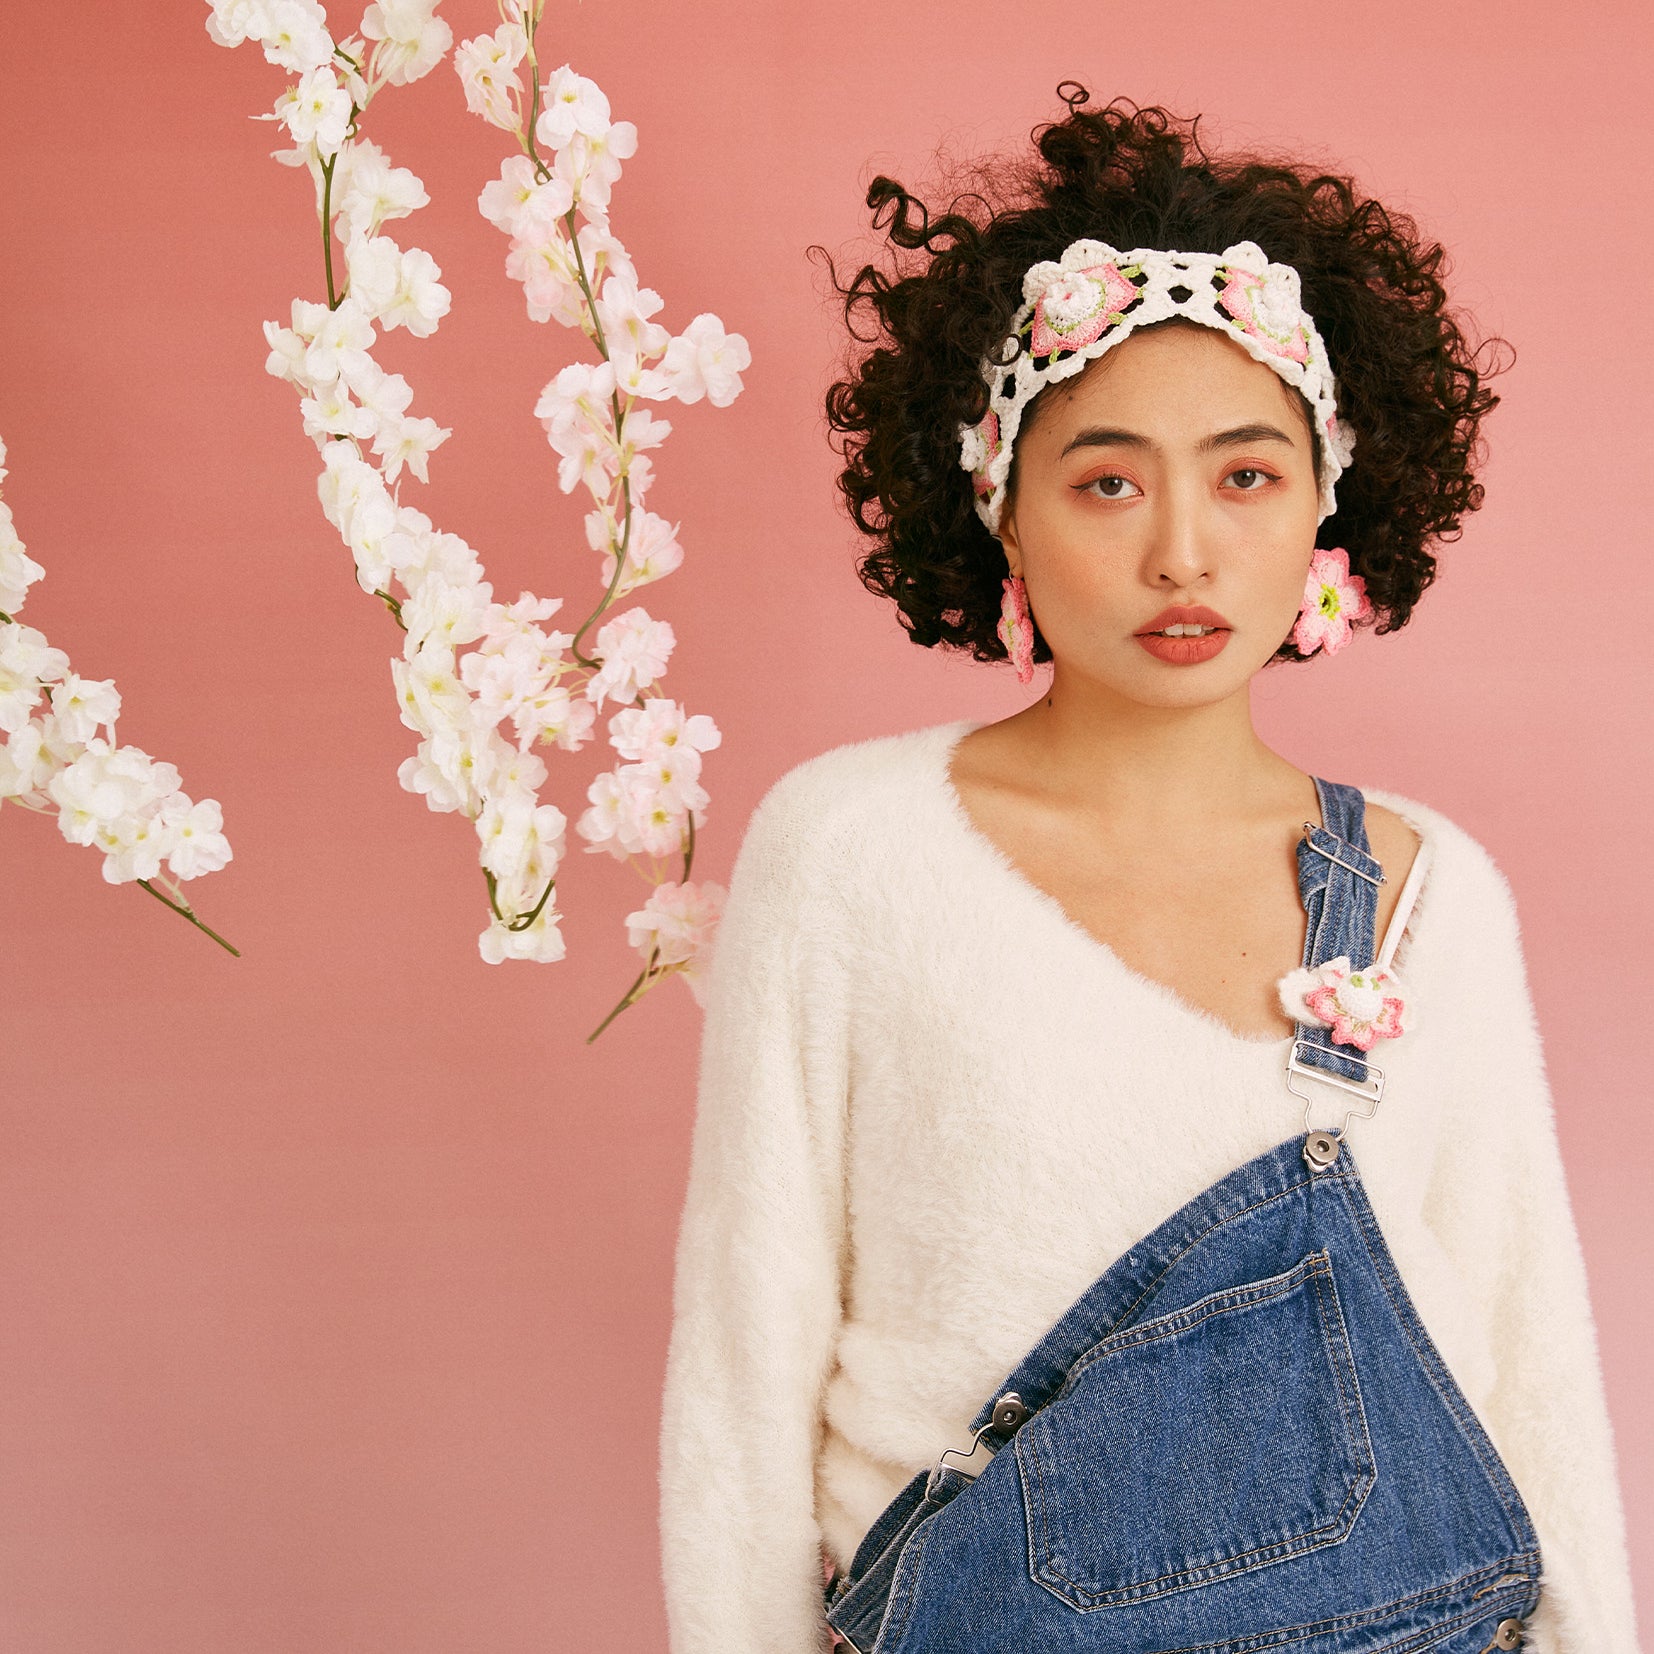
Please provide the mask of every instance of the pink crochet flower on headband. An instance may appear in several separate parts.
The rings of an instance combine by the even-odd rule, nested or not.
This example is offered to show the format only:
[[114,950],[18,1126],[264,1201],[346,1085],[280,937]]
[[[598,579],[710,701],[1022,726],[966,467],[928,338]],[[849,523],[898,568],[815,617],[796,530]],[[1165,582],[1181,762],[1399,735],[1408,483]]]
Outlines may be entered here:
[[1296,1021],[1330,1028],[1333,1040],[1368,1052],[1377,1040],[1399,1037],[1404,1031],[1405,999],[1400,983],[1390,971],[1377,965],[1354,971],[1348,955],[1329,960],[1318,967],[1296,969],[1280,979],[1277,990],[1282,1008]]
[[1104,332],[1124,319],[1124,308],[1139,296],[1138,289],[1112,261],[1055,276],[1036,300],[1030,324],[1029,355],[1045,359],[1059,350],[1077,350],[1097,340]]
[[1241,331],[1272,354],[1299,363],[1307,363],[1311,352],[1299,296],[1288,276],[1274,271],[1264,274],[1243,268],[1229,267],[1222,271],[1226,281],[1219,293],[1219,302]]
[[1366,593],[1365,578],[1350,573],[1347,553],[1343,548],[1315,549],[1307,576],[1301,611],[1291,633],[1292,642],[1306,655],[1322,648],[1329,655],[1346,646],[1353,634],[1353,621],[1370,617],[1374,612]]

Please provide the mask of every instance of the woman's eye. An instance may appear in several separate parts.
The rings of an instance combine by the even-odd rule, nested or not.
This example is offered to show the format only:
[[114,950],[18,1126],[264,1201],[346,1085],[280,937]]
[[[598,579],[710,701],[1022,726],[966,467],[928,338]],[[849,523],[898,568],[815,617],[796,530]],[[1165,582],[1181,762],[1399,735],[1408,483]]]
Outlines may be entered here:
[[1084,491],[1096,490],[1099,497],[1107,499],[1121,499],[1130,497],[1129,491],[1140,492],[1136,484],[1121,476],[1111,474],[1092,479],[1082,486]]
[[1260,491],[1263,486],[1274,480],[1271,474],[1258,468],[1239,468],[1229,474],[1229,480],[1237,482],[1239,491]]

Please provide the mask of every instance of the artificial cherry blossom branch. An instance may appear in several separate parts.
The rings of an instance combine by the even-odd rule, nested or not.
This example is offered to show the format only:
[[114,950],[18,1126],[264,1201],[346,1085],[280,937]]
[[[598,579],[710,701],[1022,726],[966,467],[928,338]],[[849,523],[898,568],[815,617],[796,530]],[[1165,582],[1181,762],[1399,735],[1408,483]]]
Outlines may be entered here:
[[[67,654],[48,645],[42,633],[16,619],[29,587],[44,576],[44,568],[27,555],[8,505],[0,498],[0,735],[0,799],[41,814],[55,813],[64,839],[104,850],[103,878],[113,884],[135,882],[238,958],[239,951],[197,916],[177,882],[220,869],[232,858],[217,800],[194,802],[181,790],[179,772],[132,745],[116,743],[115,726],[122,699],[112,680],[87,680],[70,670]],[[6,446],[0,440],[0,482],[6,477]],[[173,877],[161,875],[163,861]]]
[[[606,553],[603,598],[574,634],[542,630],[560,598],[495,603],[474,551],[392,492],[403,466],[425,482],[427,455],[452,433],[407,416],[408,384],[372,362],[373,325],[428,336],[449,306],[430,255],[397,247],[379,227],[427,202],[420,181],[360,135],[359,118],[382,85],[411,83],[437,64],[453,38],[430,0],[379,0],[362,14],[362,36],[334,45],[318,0],[210,0],[209,34],[227,47],[252,38],[270,60],[299,74],[272,111],[296,142],[276,158],[311,170],[324,244],[327,305],[294,301],[291,328],[267,322],[268,369],[300,390],[306,429],[322,452],[321,505],[355,556],[358,586],[384,601],[403,632],[402,657],[391,660],[404,722],[423,738],[398,778],[436,810],[465,812],[477,830],[492,920],[479,942],[485,959],[563,957],[552,894],[565,845],[563,812],[536,799],[547,769],[534,748],[580,749],[605,699],[621,703],[607,727],[623,763],[593,781],[577,830],[593,851],[650,858],[651,897],[625,920],[645,969],[598,1030],[663,976],[683,973],[695,994],[724,891],[689,882],[695,830],[708,799],[698,782],[701,755],[721,739],[712,720],[653,694],[675,642],[670,626],[635,607],[598,627],[590,655],[579,644],[617,598],[682,562],[676,529],[641,504],[668,422],[632,408],[637,399],[728,402],[739,392],[747,345],[706,314],[675,338],[649,319],[660,306],[607,226],[609,191],[636,142],[635,127],[610,121],[603,93],[565,66],[542,88],[533,44],[544,1],[501,0],[501,27],[455,53],[469,105],[516,133],[523,156],[509,160],[478,205],[513,238],[506,269],[524,282],[531,319],[580,327],[599,349],[598,365],[570,364],[546,388],[535,410],[557,454],[563,492],[583,482],[597,505],[587,518],[587,542]],[[683,878],[663,879],[660,858],[683,850]],[[331,242],[336,230],[345,252],[346,282],[337,286]],[[529,62],[528,121],[517,63]]]

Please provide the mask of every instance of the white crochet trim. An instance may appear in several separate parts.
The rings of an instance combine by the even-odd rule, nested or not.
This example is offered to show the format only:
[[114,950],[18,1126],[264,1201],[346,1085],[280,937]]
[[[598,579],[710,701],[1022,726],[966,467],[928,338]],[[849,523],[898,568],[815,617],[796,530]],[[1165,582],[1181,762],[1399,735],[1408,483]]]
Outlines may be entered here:
[[[1219,255],[1140,248],[1121,253],[1105,243],[1087,239],[1071,243],[1059,260],[1036,263],[1023,278],[1024,303],[1017,311],[998,363],[984,357],[980,370],[990,392],[990,412],[980,424],[960,426],[961,467],[973,473],[978,517],[997,536],[1014,443],[1024,409],[1045,386],[1070,378],[1141,326],[1178,316],[1218,329],[1300,392],[1310,404],[1323,438],[1318,523],[1335,512],[1334,482],[1350,462],[1354,435],[1337,419],[1336,380],[1314,320],[1302,309],[1298,272],[1290,266],[1273,262],[1250,240],[1230,246]],[[1251,316],[1244,322],[1224,308],[1220,297],[1238,271],[1262,278],[1247,294]],[[1047,356],[1035,357],[1030,349],[1037,321],[1058,344]],[[992,446],[991,420],[998,421],[998,447]],[[1080,339],[1072,346],[1059,343],[1063,334]],[[1173,298],[1172,289],[1186,290],[1187,298]]]

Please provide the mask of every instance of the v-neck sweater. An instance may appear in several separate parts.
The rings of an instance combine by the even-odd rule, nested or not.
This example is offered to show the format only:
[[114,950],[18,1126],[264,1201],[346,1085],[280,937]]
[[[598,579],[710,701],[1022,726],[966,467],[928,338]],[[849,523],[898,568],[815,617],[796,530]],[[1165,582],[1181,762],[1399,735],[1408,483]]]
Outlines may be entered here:
[[[1302,1129],[1304,1109],[1282,1072],[1290,1039],[1251,1039],[1135,969],[1076,922],[971,821],[948,775],[954,745],[979,723],[958,720],[839,746],[797,764],[768,789],[746,825],[705,980],[696,1115],[681,1217],[660,1433],[660,1527],[671,1654],[812,1654],[830,1647],[822,1600],[823,1557],[842,1570],[888,1500],[946,1448],[969,1449],[968,1422],[1024,1353],[1114,1259],[1213,1181]],[[1637,1654],[1624,1517],[1588,1290],[1510,885],[1483,845],[1438,811],[1391,791],[1361,789],[1412,825],[1422,845],[1380,950],[1407,991],[1407,1032],[1373,1051],[1387,1078],[1378,1111],[1347,1126],[1374,1212],[1421,1318],[1519,1488],[1541,1544],[1542,1601],[1527,1623],[1528,1654]]]

